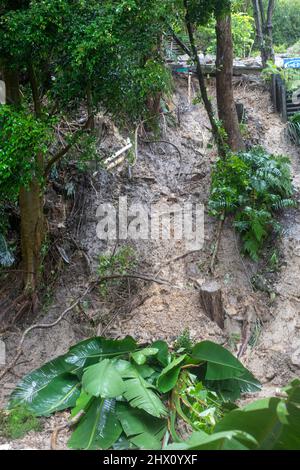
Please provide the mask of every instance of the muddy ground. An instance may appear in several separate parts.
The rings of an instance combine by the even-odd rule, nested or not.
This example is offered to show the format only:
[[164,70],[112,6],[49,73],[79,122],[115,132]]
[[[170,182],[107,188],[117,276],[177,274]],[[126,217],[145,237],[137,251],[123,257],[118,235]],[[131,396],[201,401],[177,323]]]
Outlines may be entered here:
[[[224,225],[214,275],[209,270],[218,224],[205,210],[205,232],[203,250],[189,252],[184,241],[169,240],[129,241],[137,256],[137,264],[133,270],[153,278],[168,280],[168,285],[135,280],[110,289],[108,296],[104,299],[96,289],[56,327],[44,330],[37,330],[27,338],[24,347],[25,352],[16,368],[3,379],[1,389],[1,406],[5,405],[10,391],[24,374],[67,350],[70,345],[84,338],[97,334],[120,338],[129,333],[143,342],[161,338],[171,343],[187,328],[194,340],[210,339],[225,345],[237,353],[245,346],[241,359],[263,383],[262,394],[268,395],[295,376],[299,376],[300,364],[299,316],[300,289],[300,216],[298,210],[289,210],[281,219],[285,231],[281,240],[270,240],[265,253],[277,249],[281,265],[275,273],[268,267],[268,254],[257,265],[240,255],[239,242],[228,218]],[[75,193],[70,201],[50,189],[47,202],[52,215],[51,230],[57,234],[56,257],[63,251],[68,262],[59,259],[60,275],[43,306],[39,310],[37,318],[45,323],[54,321],[66,307],[83,292],[93,274],[97,269],[99,255],[113,252],[125,242],[101,242],[96,235],[96,210],[101,202],[118,202],[119,196],[127,196],[129,204],[140,202],[147,204],[193,202],[208,205],[211,166],[217,156],[212,144],[206,115],[202,106],[188,103],[187,83],[184,77],[177,77],[175,94],[168,103],[172,116],[161,121],[162,133],[159,138],[141,132],[138,149],[138,158],[130,173],[125,166],[109,173],[104,170],[93,169],[92,175],[84,179],[84,192],[81,178],[72,170]],[[289,155],[292,161],[295,189],[300,192],[300,166],[299,153],[285,140],[284,125],[273,111],[268,92],[262,84],[241,81],[235,85],[235,98],[245,105],[247,120],[246,138],[250,141],[265,146],[270,152]],[[201,307],[199,296],[199,286],[213,277],[221,284],[226,315],[225,330],[221,329],[207,317]],[[16,448],[49,449],[51,429],[66,418],[61,412],[45,422],[43,432],[30,434],[21,440],[3,444]],[[99,151],[109,156],[125,144],[126,132],[120,132],[109,122],[99,118],[98,127],[106,132],[99,145]],[[22,330],[33,320],[27,317],[24,323],[2,335],[7,349],[7,362],[13,358]],[[65,448],[67,431],[59,436],[58,447]],[[162,140],[170,142],[177,147],[164,142],[146,143],[150,140]],[[193,82],[193,93],[197,93],[197,84]],[[214,93],[213,80],[210,92]]]

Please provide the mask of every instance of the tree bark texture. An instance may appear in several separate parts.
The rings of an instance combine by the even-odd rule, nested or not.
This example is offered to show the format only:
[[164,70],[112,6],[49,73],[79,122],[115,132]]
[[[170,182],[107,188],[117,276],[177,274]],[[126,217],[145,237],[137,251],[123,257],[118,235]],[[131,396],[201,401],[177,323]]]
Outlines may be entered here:
[[216,69],[216,80],[217,102],[219,119],[221,120],[228,138],[228,144],[231,150],[236,151],[244,150],[245,146],[241,135],[236,108],[234,100],[232,81],[233,59],[233,49],[231,27],[231,19],[230,14],[217,19],[216,24],[217,46]]

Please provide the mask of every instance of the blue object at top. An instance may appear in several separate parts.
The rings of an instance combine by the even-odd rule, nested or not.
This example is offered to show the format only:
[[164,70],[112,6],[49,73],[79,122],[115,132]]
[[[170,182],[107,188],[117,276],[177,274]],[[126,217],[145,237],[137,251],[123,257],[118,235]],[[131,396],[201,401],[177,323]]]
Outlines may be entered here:
[[284,68],[296,68],[296,69],[300,68],[300,58],[286,58],[282,60],[284,61],[283,62]]

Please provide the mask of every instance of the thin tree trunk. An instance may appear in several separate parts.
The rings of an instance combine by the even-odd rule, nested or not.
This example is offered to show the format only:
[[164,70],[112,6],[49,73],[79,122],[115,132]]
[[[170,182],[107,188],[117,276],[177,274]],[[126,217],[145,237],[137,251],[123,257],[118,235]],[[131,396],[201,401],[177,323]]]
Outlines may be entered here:
[[43,209],[43,197],[42,197],[40,185],[36,179],[34,179],[27,188],[22,187],[20,190],[19,201],[21,217],[21,238],[22,260],[22,267],[24,271],[24,287],[27,294],[33,295],[37,288],[40,275],[41,249],[45,234],[45,227]]
[[94,131],[95,127],[94,111],[93,106],[93,97],[92,90],[90,82],[88,82],[86,95],[87,101],[88,121],[88,128],[92,131]]
[[275,61],[275,57],[273,45],[273,16],[275,4],[275,0],[269,0],[268,5],[267,13],[267,17],[265,26],[266,48],[266,52],[267,60],[270,60]]
[[275,61],[275,57],[273,47],[273,25],[272,23],[275,4],[275,0],[268,0],[267,13],[266,15],[265,12],[262,0],[252,0],[253,10],[255,22],[256,29],[256,33],[261,53],[262,64],[265,68],[269,60]]
[[223,140],[216,122],[213,109],[212,104],[208,96],[203,73],[202,68],[198,54],[197,48],[195,42],[192,24],[189,13],[188,4],[187,0],[184,0],[184,6],[186,11],[185,20],[190,42],[192,59],[196,67],[197,74],[201,95],[211,126],[214,138],[217,144],[220,155],[225,156],[226,152],[225,144]]
[[234,99],[232,81],[233,57],[233,49],[231,27],[231,19],[230,14],[217,19],[216,26],[217,46],[216,69],[216,82],[217,100],[219,119],[221,120],[227,135],[227,142],[232,151],[237,151],[244,150],[245,146],[241,134]]

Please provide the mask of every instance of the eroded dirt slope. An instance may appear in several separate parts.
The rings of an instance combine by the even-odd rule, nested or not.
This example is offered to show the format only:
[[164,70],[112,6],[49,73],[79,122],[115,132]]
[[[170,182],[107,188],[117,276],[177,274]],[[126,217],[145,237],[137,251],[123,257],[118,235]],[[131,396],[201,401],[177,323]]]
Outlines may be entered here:
[[[237,354],[243,341],[245,331],[250,331],[249,341],[242,359],[264,384],[264,393],[269,393],[295,375],[299,375],[300,359],[299,341],[300,229],[299,211],[288,211],[282,221],[285,233],[278,247],[283,259],[279,273],[274,276],[271,291],[277,293],[271,297],[269,292],[253,289],[251,279],[264,266],[254,264],[240,256],[239,243],[228,219],[224,226],[214,277],[221,284],[226,312],[226,324],[224,332],[205,315],[201,307],[197,286],[212,277],[209,268],[218,223],[205,213],[205,237],[203,250],[189,253],[183,241],[130,241],[137,256],[135,271],[154,277],[167,280],[169,285],[135,280],[107,300],[96,290],[57,326],[48,330],[38,330],[26,340],[24,357],[12,373],[6,375],[1,388],[1,400],[4,405],[9,393],[21,376],[68,349],[71,344],[97,333],[119,338],[129,333],[144,342],[160,338],[171,342],[187,328],[195,341],[207,338],[227,345]],[[202,107],[187,104],[187,81],[183,78],[176,81],[176,92],[169,107],[180,112],[180,125],[166,121],[161,139],[175,144],[176,148],[165,142],[146,143],[142,141],[153,140],[153,136],[142,135],[139,143],[138,158],[130,177],[126,169],[109,173],[103,170],[94,174],[85,190],[84,201],[80,209],[80,224],[61,220],[57,224],[66,224],[68,234],[76,239],[77,249],[71,248],[66,236],[61,246],[70,257],[70,264],[65,266],[48,305],[39,311],[39,319],[46,323],[55,320],[66,306],[81,294],[97,269],[99,254],[115,251],[116,243],[100,241],[96,235],[96,211],[100,202],[118,202],[119,196],[127,196],[129,203],[142,202],[150,208],[150,204],[196,202],[206,205],[209,193],[211,163],[216,159],[215,150],[211,148],[208,121]],[[293,160],[294,181],[296,188],[300,185],[299,154],[285,142],[281,120],[272,110],[267,91],[262,86],[242,84],[236,88],[236,97],[244,103],[248,116],[250,137],[273,152],[289,154]],[[12,443],[13,447],[49,448],[50,428],[64,417],[57,415],[39,435],[32,433],[22,440]],[[101,144],[101,148],[108,156],[124,144],[126,135],[121,136],[113,126],[108,127],[106,138]],[[13,357],[22,332],[17,329],[4,335],[8,362]],[[61,433],[59,447],[64,447],[68,433]]]

